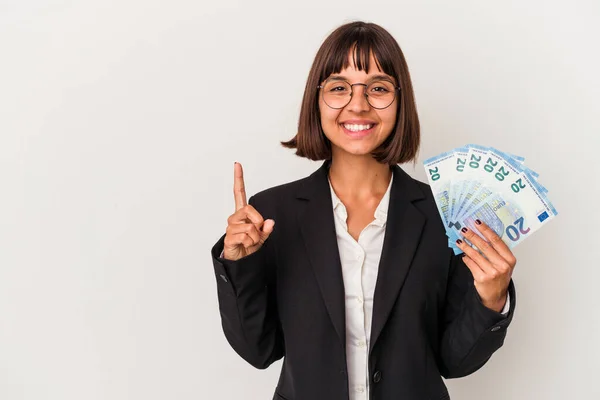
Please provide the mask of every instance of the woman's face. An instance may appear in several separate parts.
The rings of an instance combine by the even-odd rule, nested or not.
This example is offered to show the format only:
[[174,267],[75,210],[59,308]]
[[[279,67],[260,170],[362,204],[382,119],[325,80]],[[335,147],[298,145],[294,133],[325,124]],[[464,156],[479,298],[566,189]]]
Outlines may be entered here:
[[[322,128],[327,138],[331,141],[333,155],[343,152],[355,155],[368,155],[382,144],[391,133],[394,127],[397,111],[398,93],[391,105],[384,109],[376,109],[370,106],[364,94],[366,87],[361,85],[354,85],[353,94],[349,103],[341,109],[333,109],[324,102],[320,88],[319,95],[319,106]],[[350,54],[350,66],[338,73],[351,84],[360,83],[367,83],[373,75],[386,75],[396,86],[397,83],[394,78],[378,70],[372,53],[370,59],[370,68],[369,72],[355,70]],[[348,125],[375,125],[366,131],[352,132],[346,128],[355,130],[360,127]]]

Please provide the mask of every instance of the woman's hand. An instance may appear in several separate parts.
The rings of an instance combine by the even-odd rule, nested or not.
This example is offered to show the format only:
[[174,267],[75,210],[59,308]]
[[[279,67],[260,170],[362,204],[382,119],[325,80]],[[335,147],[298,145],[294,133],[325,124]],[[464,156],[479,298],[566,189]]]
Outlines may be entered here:
[[267,239],[273,230],[275,222],[271,219],[264,221],[260,213],[251,205],[247,204],[243,175],[242,164],[234,163],[234,194],[236,211],[228,219],[228,224],[224,241],[223,258],[230,260],[237,260],[253,253],[259,250]]
[[457,240],[457,246],[464,252],[463,261],[473,274],[475,287],[483,303],[486,307],[498,312],[504,308],[507,296],[508,286],[516,263],[516,259],[511,251],[498,235],[487,225],[480,220],[476,220],[478,230],[487,240],[482,239],[478,234],[465,227],[461,229],[462,235],[481,251],[479,252],[462,240]]

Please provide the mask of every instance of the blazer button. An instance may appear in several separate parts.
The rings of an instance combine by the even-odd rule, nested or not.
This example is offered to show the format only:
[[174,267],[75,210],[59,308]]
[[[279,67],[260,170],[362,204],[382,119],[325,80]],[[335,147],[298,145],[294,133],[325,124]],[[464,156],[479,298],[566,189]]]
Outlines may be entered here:
[[375,383],[376,383],[380,382],[381,378],[381,373],[380,371],[376,371],[374,374],[373,379]]

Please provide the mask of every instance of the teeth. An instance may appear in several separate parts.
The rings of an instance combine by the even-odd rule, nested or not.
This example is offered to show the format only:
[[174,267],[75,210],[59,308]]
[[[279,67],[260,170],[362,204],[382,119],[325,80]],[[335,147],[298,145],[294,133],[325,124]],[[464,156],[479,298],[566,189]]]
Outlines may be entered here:
[[345,124],[344,123],[344,127],[349,130],[352,131],[356,132],[357,131],[367,130],[371,128],[374,124],[365,125]]

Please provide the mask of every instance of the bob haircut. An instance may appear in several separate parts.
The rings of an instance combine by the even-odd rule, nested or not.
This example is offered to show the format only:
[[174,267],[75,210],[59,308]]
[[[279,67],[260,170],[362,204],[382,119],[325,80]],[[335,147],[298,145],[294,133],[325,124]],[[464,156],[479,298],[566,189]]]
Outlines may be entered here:
[[373,54],[378,68],[395,79],[400,89],[395,101],[397,109],[395,125],[392,132],[381,145],[370,154],[379,162],[392,165],[415,161],[420,145],[420,128],[409,71],[403,54],[397,42],[387,31],[377,24],[358,21],[354,21],[343,25],[334,30],[325,40],[315,56],[307,81],[301,107],[297,134],[291,140],[280,142],[283,147],[296,149],[295,155],[316,161],[332,159],[331,142],[325,135],[321,126],[318,98],[318,86],[333,73],[338,73],[349,66],[348,61],[351,50],[354,64],[359,71],[369,71],[369,56]]

